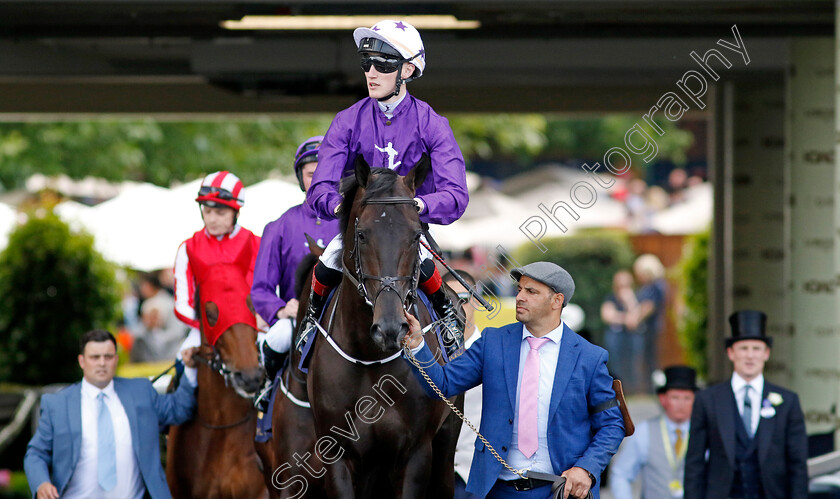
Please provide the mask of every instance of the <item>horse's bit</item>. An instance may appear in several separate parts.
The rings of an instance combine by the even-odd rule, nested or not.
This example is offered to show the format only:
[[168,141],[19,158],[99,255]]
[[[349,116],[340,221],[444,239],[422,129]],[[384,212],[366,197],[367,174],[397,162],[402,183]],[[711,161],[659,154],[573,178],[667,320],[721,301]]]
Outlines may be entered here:
[[[345,270],[345,273],[357,287],[357,289],[368,305],[372,307],[382,292],[386,290],[392,291],[398,295],[404,307],[416,299],[416,290],[419,278],[420,260],[415,250],[415,266],[411,276],[380,276],[363,273],[359,245],[358,216],[354,225],[354,241],[353,256],[355,267],[355,272],[358,280]],[[405,197],[385,197],[366,200],[364,204],[376,205],[415,204],[414,198]],[[365,286],[365,280],[372,280],[380,282],[381,286],[372,300]],[[404,296],[396,287],[396,283],[400,281],[409,281],[410,285]]]
[[214,345],[202,344],[202,346],[210,347],[212,355],[208,358],[202,352],[194,357],[198,361],[203,363],[223,377],[226,386],[231,386],[234,372],[228,368],[222,359],[219,352]]

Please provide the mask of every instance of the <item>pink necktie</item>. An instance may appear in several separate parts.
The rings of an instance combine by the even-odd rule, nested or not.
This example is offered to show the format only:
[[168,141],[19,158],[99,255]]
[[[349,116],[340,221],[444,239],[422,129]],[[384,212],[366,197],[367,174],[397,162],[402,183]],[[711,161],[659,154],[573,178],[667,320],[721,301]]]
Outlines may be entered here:
[[525,361],[520,391],[518,433],[518,448],[528,459],[538,450],[538,405],[540,362],[539,349],[550,339],[546,338],[527,337],[530,348]]

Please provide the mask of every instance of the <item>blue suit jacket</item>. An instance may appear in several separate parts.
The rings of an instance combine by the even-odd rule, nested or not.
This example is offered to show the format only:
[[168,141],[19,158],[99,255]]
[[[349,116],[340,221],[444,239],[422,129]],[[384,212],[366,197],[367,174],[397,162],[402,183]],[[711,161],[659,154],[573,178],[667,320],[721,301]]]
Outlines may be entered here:
[[[184,423],[192,417],[195,407],[194,388],[187,382],[182,381],[177,391],[168,395],[159,395],[147,379],[114,378],[114,388],[126,412],[131,430],[132,444],[141,475],[147,491],[152,498],[171,498],[161,463],[158,437],[160,425],[176,425]],[[63,495],[78,462],[82,441],[81,416],[81,383],[78,382],[54,394],[44,394],[41,399],[39,426],[28,445],[24,460],[24,469],[32,492],[35,497],[38,486],[44,482],[50,482],[58,488],[59,495]]]
[[[590,415],[592,408],[615,397],[606,363],[608,355],[605,350],[586,341],[566,326],[562,337],[550,404],[547,434],[550,457],[554,473],[559,474],[574,466],[582,467],[598,478],[625,436],[622,417],[618,406]],[[502,457],[506,459],[512,438],[523,324],[515,323],[499,328],[486,328],[482,335],[464,354],[445,366],[434,363],[431,352],[426,345],[416,356],[434,382],[448,398],[483,383],[482,413],[480,431]],[[477,437],[467,491],[482,497],[486,496],[504,468]],[[416,369],[418,380],[430,397],[438,398]],[[597,483],[593,489],[594,497],[599,498]]]

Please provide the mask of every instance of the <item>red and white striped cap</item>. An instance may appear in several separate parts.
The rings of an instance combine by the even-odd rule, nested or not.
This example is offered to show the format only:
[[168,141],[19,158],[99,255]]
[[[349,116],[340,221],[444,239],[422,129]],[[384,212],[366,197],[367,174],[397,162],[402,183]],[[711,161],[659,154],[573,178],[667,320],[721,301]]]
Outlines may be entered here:
[[206,204],[210,206],[223,205],[238,211],[244,204],[244,199],[243,184],[237,176],[227,171],[220,171],[209,174],[205,177],[201,185],[196,201],[202,204]]

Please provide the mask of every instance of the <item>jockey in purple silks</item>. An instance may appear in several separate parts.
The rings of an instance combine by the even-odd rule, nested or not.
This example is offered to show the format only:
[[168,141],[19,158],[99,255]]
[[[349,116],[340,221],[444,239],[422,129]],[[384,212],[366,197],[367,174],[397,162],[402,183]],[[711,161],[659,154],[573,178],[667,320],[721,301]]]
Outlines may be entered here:
[[[338,187],[342,178],[353,174],[355,158],[361,154],[370,166],[388,168],[405,176],[425,153],[430,156],[432,170],[426,181],[417,189],[415,198],[421,222],[447,225],[459,219],[467,208],[468,200],[464,160],[447,120],[438,114],[426,103],[408,94],[406,83],[420,77],[426,70],[425,50],[420,35],[412,25],[401,21],[383,20],[368,28],[358,28],[353,32],[365,75],[369,96],[337,114],[326,135],[319,156],[319,165],[307,195],[307,202],[320,217],[327,219],[335,218],[342,200]],[[342,239],[340,234],[329,243],[313,272],[313,287],[298,347],[302,346],[316,329],[316,323],[330,289],[340,283],[342,276],[341,267]],[[419,286],[427,295],[443,323],[445,334],[458,341],[451,342],[453,350],[461,347],[462,337],[454,307],[442,288],[442,281],[429,252],[421,247],[421,273]]]
[[[267,384],[255,400],[258,408],[263,412],[267,411],[268,398],[275,376],[281,367],[291,346],[293,326],[292,322],[297,315],[298,301],[295,292],[295,274],[297,267],[309,250],[305,234],[309,235],[322,247],[340,231],[337,219],[325,220],[318,216],[308,204],[303,203],[288,209],[281,217],[265,226],[256,262],[251,296],[256,312],[271,326],[260,348],[265,369]],[[302,192],[308,190],[319,162],[319,153],[324,136],[316,136],[306,140],[297,149],[294,162],[294,170]]]

